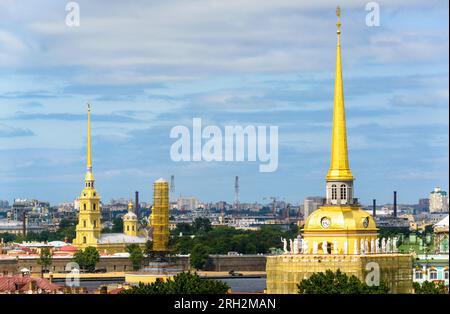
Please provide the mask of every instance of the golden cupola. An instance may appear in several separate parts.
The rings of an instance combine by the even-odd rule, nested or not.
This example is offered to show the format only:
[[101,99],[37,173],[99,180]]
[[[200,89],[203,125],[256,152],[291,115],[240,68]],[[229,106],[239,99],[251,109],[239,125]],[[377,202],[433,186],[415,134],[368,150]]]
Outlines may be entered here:
[[[341,34],[340,11],[338,6],[336,12],[338,19],[337,28],[336,72],[335,77],[332,133],[331,156],[330,168],[326,177],[326,197],[325,204],[309,216],[306,220],[303,234],[304,239],[318,244],[319,249],[324,241],[328,243],[327,250],[331,250],[334,245],[338,245],[340,253],[352,254],[354,242],[375,240],[377,236],[377,229],[374,219],[365,211],[360,208],[357,199],[353,197],[353,182],[354,178],[349,166],[345,112],[340,39]],[[312,244],[309,249],[312,250]]]

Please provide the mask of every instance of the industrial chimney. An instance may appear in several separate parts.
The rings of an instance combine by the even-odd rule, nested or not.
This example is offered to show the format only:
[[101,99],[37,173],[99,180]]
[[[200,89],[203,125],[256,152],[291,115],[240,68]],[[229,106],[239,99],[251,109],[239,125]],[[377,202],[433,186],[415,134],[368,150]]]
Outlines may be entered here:
[[393,208],[393,213],[394,217],[397,217],[397,191],[394,191],[394,195]]
[[139,197],[139,192],[137,191],[135,191],[135,213],[139,219],[140,216],[140,212]]
[[373,199],[373,217],[376,217],[376,199]]

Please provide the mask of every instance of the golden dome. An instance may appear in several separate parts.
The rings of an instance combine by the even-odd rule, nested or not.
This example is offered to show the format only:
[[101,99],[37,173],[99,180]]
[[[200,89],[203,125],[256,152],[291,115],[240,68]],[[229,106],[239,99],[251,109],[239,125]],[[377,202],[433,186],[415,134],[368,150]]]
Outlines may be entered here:
[[310,231],[331,232],[335,233],[337,231],[368,231],[372,232],[378,230],[374,220],[371,215],[359,207],[351,206],[323,206],[309,215],[305,223],[304,230],[306,232]]

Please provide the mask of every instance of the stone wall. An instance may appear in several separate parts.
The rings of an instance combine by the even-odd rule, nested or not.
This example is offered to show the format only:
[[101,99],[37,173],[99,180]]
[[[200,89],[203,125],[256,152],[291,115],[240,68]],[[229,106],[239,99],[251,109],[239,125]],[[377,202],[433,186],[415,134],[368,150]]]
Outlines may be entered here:
[[227,271],[227,272],[232,270],[237,271],[265,271],[266,265],[266,256],[262,255],[210,255],[205,266],[205,270],[212,271]]

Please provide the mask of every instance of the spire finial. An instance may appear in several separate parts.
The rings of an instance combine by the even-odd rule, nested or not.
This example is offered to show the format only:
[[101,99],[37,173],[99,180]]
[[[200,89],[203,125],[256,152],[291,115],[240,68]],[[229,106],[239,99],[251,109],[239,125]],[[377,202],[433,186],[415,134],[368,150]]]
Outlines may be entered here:
[[87,170],[85,180],[86,181],[92,181],[94,180],[92,172],[92,167],[91,146],[91,106],[88,102],[87,105],[88,116],[87,127],[88,130],[87,135],[87,161],[86,159],[87,166],[86,164]]
[[340,32],[341,21],[340,23],[341,10],[339,6],[338,5],[336,9],[337,23],[336,22],[337,30],[337,34],[339,35],[341,31]]

